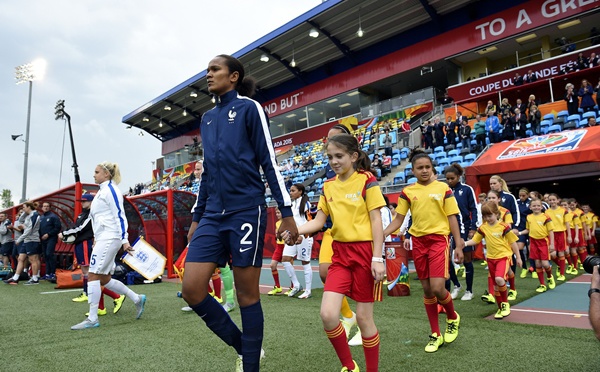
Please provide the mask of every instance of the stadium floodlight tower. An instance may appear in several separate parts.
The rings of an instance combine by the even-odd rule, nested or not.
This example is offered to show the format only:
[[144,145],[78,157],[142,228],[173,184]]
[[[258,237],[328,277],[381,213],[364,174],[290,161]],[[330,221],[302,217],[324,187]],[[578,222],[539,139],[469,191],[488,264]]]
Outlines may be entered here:
[[27,186],[28,158],[29,139],[30,131],[31,108],[33,80],[40,80],[44,74],[46,66],[46,61],[42,59],[39,59],[32,62],[16,67],[15,70],[16,85],[28,82],[29,86],[28,104],[27,119],[25,137],[24,165],[23,170],[23,176],[22,193],[20,201],[22,203],[27,200],[26,194]]

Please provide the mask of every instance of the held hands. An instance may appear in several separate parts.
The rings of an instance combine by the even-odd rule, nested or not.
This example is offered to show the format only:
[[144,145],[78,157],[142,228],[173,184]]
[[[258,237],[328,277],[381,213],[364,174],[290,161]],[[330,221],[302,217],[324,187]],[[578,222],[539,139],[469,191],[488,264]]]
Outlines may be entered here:
[[384,263],[380,262],[372,262],[371,265],[371,269],[373,277],[376,282],[379,282],[383,280],[385,276],[385,267]]
[[517,257],[517,258],[516,262],[518,267],[522,268],[523,267],[523,263],[520,257]]
[[282,239],[289,245],[293,245],[293,242],[297,242],[299,238],[298,231],[295,221],[292,217],[286,217],[281,220],[281,224],[277,232],[278,237]]
[[456,246],[454,250],[454,262],[458,264],[462,264],[464,259],[463,250],[464,246],[465,248],[465,243],[463,239],[458,239],[460,240],[456,241]]

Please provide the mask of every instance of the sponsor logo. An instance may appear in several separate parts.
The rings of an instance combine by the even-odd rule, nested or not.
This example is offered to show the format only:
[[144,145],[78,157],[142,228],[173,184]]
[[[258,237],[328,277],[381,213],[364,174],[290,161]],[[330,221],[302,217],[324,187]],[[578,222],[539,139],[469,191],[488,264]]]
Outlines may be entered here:
[[429,197],[437,201],[443,200],[442,199],[442,194],[429,194]]
[[228,115],[229,119],[228,120],[230,124],[235,122],[234,121],[234,120],[237,114],[237,112],[232,110],[235,108],[233,108],[229,111]]
[[207,122],[207,126],[211,124],[212,122],[212,120],[211,120]]
[[587,132],[586,128],[564,132],[535,136],[523,139],[519,139],[505,149],[497,158],[497,160],[504,160],[536,155],[542,155],[560,152],[572,151],[577,148]]
[[241,246],[239,250],[240,252],[241,253],[242,253],[251,249],[253,248],[251,247],[245,248],[241,248]]

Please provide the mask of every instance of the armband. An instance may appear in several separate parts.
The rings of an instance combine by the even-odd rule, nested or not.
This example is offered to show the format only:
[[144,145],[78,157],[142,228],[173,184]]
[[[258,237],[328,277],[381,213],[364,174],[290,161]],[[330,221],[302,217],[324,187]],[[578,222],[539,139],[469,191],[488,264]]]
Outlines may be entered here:
[[588,297],[592,297],[590,296],[594,293],[600,293],[600,289],[596,288],[590,288],[588,292]]
[[382,257],[372,257],[372,262],[375,262],[384,263],[384,258]]

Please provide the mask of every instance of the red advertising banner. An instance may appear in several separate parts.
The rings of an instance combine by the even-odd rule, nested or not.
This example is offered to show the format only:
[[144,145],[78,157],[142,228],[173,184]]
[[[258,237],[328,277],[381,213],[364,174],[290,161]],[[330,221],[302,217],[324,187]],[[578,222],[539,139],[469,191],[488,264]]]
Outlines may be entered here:
[[482,47],[503,39],[526,32],[552,22],[558,21],[597,8],[600,4],[597,0],[538,0],[527,2],[428,39],[338,74],[311,85],[264,103],[264,107],[271,117],[296,109],[357,88],[362,86],[435,61],[446,58],[461,52]]

